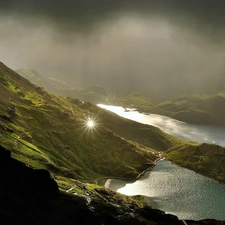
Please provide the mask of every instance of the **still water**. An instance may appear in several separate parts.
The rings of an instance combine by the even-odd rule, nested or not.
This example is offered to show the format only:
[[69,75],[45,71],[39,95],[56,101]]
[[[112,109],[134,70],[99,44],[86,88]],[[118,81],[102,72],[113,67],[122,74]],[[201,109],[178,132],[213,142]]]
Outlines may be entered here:
[[145,114],[135,111],[135,109],[124,109],[123,107],[110,105],[98,104],[99,107],[104,108],[117,114],[121,116],[141,123],[150,125],[155,126],[159,128],[165,132],[176,137],[183,139],[192,141],[196,141],[200,143],[214,143],[225,147],[225,128],[216,126],[198,125],[189,124],[178,120],[173,119],[169,117],[156,114]]
[[[123,181],[112,179],[107,180],[105,187],[126,195],[140,195],[144,196],[146,200],[153,207],[175,215],[180,219],[185,219],[198,220],[207,218],[221,220],[225,220],[225,186],[213,181],[190,170],[177,166],[166,160],[159,160],[151,172],[147,172],[142,178],[133,183],[128,183]],[[125,110],[121,107],[98,105],[100,106],[114,112],[123,117],[147,124],[155,126],[172,135],[185,139],[200,142],[215,143],[225,147],[225,129],[216,127],[204,126],[195,126],[163,116],[153,114],[147,115],[136,112],[131,109]]]
[[123,194],[131,196],[134,195],[140,195],[145,196],[146,201],[154,208],[160,209],[167,213],[175,215],[180,219],[188,220],[186,219],[197,220],[209,218],[220,220],[225,220],[225,186],[211,180],[192,171],[175,165],[166,160],[160,160],[151,172],[147,172],[142,178],[133,183],[127,183],[123,181],[115,180],[108,180],[105,185],[105,187]]

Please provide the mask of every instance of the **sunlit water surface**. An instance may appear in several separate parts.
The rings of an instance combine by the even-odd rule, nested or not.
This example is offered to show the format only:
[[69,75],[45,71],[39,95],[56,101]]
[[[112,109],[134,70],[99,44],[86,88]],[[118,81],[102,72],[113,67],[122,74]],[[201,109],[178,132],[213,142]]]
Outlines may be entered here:
[[[133,183],[129,183],[119,180],[111,179],[107,180],[105,187],[118,192],[128,195],[143,195],[146,199],[153,207],[175,215],[180,219],[185,219],[198,220],[207,218],[221,220],[225,220],[225,186],[189,170],[175,165],[166,160],[159,160],[151,172],[147,172],[142,178]],[[188,140],[210,143],[215,143],[225,147],[225,129],[211,126],[194,126],[168,117],[155,114],[149,114],[149,115],[138,113],[137,111],[130,109],[125,110],[124,108],[118,106],[98,105],[99,106],[114,112],[121,116],[138,122],[155,126],[172,135]]]
[[142,178],[133,183],[127,183],[123,181],[112,179],[107,180],[105,187],[123,194],[131,196],[134,195],[140,195],[145,196],[146,201],[154,208],[160,209],[167,213],[175,215],[180,219],[198,220],[207,218],[221,220],[225,220],[225,186],[211,180],[192,171],[175,165],[166,160],[159,160],[151,172],[147,172]]
[[121,116],[141,123],[150,125],[155,126],[159,128],[165,132],[169,134],[183,139],[192,141],[196,141],[200,143],[214,143],[225,147],[225,128],[221,127],[214,126],[198,125],[189,124],[178,120],[173,119],[169,117],[156,114],[145,114],[135,111],[135,109],[124,109],[123,107],[110,105],[98,104],[99,107],[104,108],[117,114]]

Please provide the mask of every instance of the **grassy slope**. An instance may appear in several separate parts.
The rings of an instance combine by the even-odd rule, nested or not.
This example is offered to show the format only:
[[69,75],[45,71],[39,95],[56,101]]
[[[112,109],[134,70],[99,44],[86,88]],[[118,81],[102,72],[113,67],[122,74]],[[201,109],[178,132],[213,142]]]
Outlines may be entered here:
[[36,70],[21,68],[23,69],[18,69],[14,71],[16,72],[33,83],[34,84],[40,87],[42,87],[46,90],[52,93],[62,96],[67,96],[74,97],[78,98],[83,101],[88,101],[93,103],[96,104],[100,102],[105,102],[105,100],[107,96],[106,90],[100,86],[79,87],[74,87],[70,85],[59,80],[43,76],[38,72]]
[[[136,106],[138,111],[151,112],[169,116],[181,120],[191,123],[213,124],[222,126],[225,125],[224,114],[224,106],[225,92],[222,92],[217,95],[211,96],[204,96],[186,95],[172,99],[157,105],[143,103],[147,98],[135,93],[123,98],[118,98],[114,101],[111,102],[116,105],[122,105],[126,107]],[[206,144],[200,145],[198,143],[186,144],[177,145],[164,152],[164,156],[168,159],[179,165],[190,169],[220,182],[225,183],[225,177],[223,164],[225,159],[225,149],[217,145]],[[144,142],[144,137],[142,141]],[[220,150],[218,154],[218,149]]]
[[220,182],[221,182],[225,183],[225,148],[222,147],[214,144],[204,144],[206,143],[199,145],[190,144],[173,147],[170,149],[166,151],[167,155],[167,159],[177,164],[190,169],[197,172],[198,173],[204,175]]
[[[90,194],[96,211],[107,214],[113,213],[126,214],[131,208],[137,211],[146,206],[142,198],[134,197],[133,199],[101,188],[95,185],[79,182],[84,181],[94,182],[103,176],[119,176],[134,177],[142,170],[151,165],[157,157],[154,153],[164,150],[166,157],[177,164],[191,169],[202,174],[220,181],[224,182],[224,149],[219,146],[205,144],[201,145],[184,143],[180,140],[170,136],[151,126],[144,125],[118,117],[114,114],[99,108],[89,103],[70,98],[65,98],[48,93],[41,88],[35,86],[2,64],[0,64],[0,134],[0,144],[11,150],[14,157],[36,168],[47,168],[52,174],[61,188],[65,188],[72,184],[74,189],[70,191],[79,195],[73,198],[80,199],[83,203],[83,195]],[[71,195],[61,197],[64,213],[70,214],[70,208],[74,212],[74,203],[79,208],[78,200],[70,202]],[[88,130],[85,126],[84,120],[88,117],[94,117],[98,125],[95,130]],[[146,224],[159,224],[155,221],[147,221],[139,215],[137,219],[142,221]],[[156,219],[162,221],[162,215],[160,214]],[[65,204],[64,198],[68,204],[68,211]],[[115,206],[119,204],[123,208]],[[195,224],[193,220],[190,224]]]
[[[56,179],[63,179],[64,176],[78,180],[92,182],[101,177],[128,177],[135,178],[138,174],[152,165],[158,156],[154,152],[165,150],[182,142],[182,141],[166,134],[154,127],[143,125],[121,118],[115,114],[102,109],[88,102],[82,102],[77,99],[58,96],[47,92],[43,89],[34,85],[7,67],[3,64],[0,65],[0,102],[1,106],[0,111],[0,130],[1,134],[0,143],[5,147],[11,150],[14,157],[36,168],[46,168],[54,174]],[[85,126],[87,117],[95,118],[97,125],[95,129],[89,129]],[[146,146],[140,144],[142,135],[145,135],[145,139]]]
[[110,104],[114,105],[118,105],[129,108],[136,108],[138,111],[139,109],[141,110],[146,108],[147,110],[150,106],[151,107],[154,105],[152,101],[139,93],[135,92],[133,92],[128,95],[129,96],[123,97],[112,97],[108,100]]
[[[161,148],[165,150],[170,146],[178,145],[181,141],[166,135],[159,130],[149,126],[145,126],[119,118],[115,115],[100,109],[89,103],[83,103],[78,100],[69,98],[64,98],[47,93],[42,89],[34,86],[2,64],[0,64],[0,144],[11,150],[15,158],[26,163],[29,158],[31,166],[38,168],[42,167],[48,169],[56,176],[63,175],[66,183],[68,176],[84,179],[88,177],[92,179],[109,172],[108,169],[111,165],[108,163],[113,163],[109,154],[122,154],[114,161],[119,168],[121,160],[127,164],[123,167],[121,171],[130,171],[132,175],[136,174],[132,172],[145,162],[150,163],[156,158],[151,149],[126,140],[118,135],[118,128],[124,136],[129,136],[130,139],[135,138],[134,131],[141,137],[146,132],[154,136],[154,138],[150,137],[148,142],[149,146],[153,145],[157,149]],[[60,200],[54,203],[44,202],[31,206],[29,205],[25,207],[27,211],[22,208],[20,200],[16,199],[18,205],[15,216],[8,209],[7,213],[1,211],[1,218],[18,221],[34,221],[38,224],[37,220],[41,220],[40,224],[47,222],[51,224],[47,219],[51,220],[52,224],[61,224],[60,218],[66,220],[70,224],[75,221],[81,224],[89,222],[88,218],[90,215],[88,207],[92,213],[96,213],[98,219],[97,224],[113,224],[182,224],[182,222],[171,216],[160,212],[151,210],[140,197],[127,197],[92,184],[84,184],[77,180],[71,179],[74,185],[74,189],[69,192],[77,195],[62,193]],[[88,116],[92,116],[96,118],[99,126],[94,130],[85,130],[83,120]],[[93,160],[93,166],[100,164],[104,167],[104,171],[98,170],[103,174],[98,174],[90,169],[88,164]],[[188,224],[207,224],[204,222],[200,222],[188,221]],[[86,196],[91,197],[91,204],[87,206]],[[106,151],[104,158],[97,155],[102,151]],[[61,180],[59,185],[63,185],[63,180]],[[83,213],[87,214],[87,217],[83,217]],[[33,212],[32,207],[36,207]],[[213,224],[217,224],[215,220]]]
[[225,97],[223,93],[219,93],[216,95],[186,95],[174,98],[154,106],[150,108],[150,112],[158,113],[169,116],[176,119],[186,122],[196,124],[209,124],[223,126],[225,125],[224,112],[225,114]]
[[149,99],[136,92],[133,92],[127,96],[123,97],[114,96],[108,97],[106,93],[96,91],[92,91],[88,89],[75,89],[70,87],[64,83],[44,77],[37,73],[36,71],[27,69],[21,69],[16,71],[23,76],[28,79],[33,83],[39,86],[43,86],[47,90],[60,95],[65,96],[75,96],[82,100],[87,101],[94,103],[106,103],[107,98],[108,103],[114,105],[118,105],[126,107],[135,107],[138,111],[156,113],[163,115],[169,116],[176,119],[186,122],[196,124],[204,124],[225,125],[225,120],[223,116],[225,112],[225,92],[222,92],[215,95],[186,95],[173,98],[159,104],[155,104]]
[[120,105],[126,107],[135,107],[139,112],[154,113],[164,115],[175,119],[194,124],[209,124],[214,125],[225,126],[225,121],[224,117],[225,111],[225,92],[222,92],[215,95],[185,95],[170,99],[164,102],[158,104],[154,104],[148,99],[141,95],[137,93],[132,93],[125,97],[119,97],[110,101],[111,104],[116,105]]

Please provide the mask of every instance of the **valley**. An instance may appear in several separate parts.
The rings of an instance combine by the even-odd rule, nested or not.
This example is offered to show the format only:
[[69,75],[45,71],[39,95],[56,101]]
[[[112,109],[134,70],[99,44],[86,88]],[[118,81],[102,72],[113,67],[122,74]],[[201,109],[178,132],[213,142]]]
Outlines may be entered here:
[[[49,171],[51,176],[57,183],[60,193],[64,193],[69,190],[74,194],[83,195],[87,196],[87,192],[93,195],[93,199],[105,198],[109,193],[102,186],[108,178],[118,178],[127,180],[135,180],[141,173],[154,167],[154,163],[159,157],[159,151],[168,156],[171,161],[182,158],[177,154],[173,155],[178,149],[192,149],[199,145],[173,136],[166,133],[154,126],[139,123],[119,116],[114,113],[100,108],[93,103],[84,101],[77,98],[62,96],[48,92],[43,88],[35,85],[12,70],[2,63],[0,64],[0,92],[1,96],[0,101],[1,105],[0,114],[0,128],[1,136],[0,143],[3,149],[10,150],[12,157],[30,168],[37,170],[41,169]],[[147,224],[151,224],[150,220],[160,221],[165,217],[166,222],[170,216],[173,224],[183,224],[176,218],[154,210],[140,197],[136,201],[139,206],[135,206],[135,210],[142,205],[140,209],[147,207],[155,216],[148,218],[144,216]],[[90,119],[96,122],[94,127],[88,127],[87,123]],[[136,220],[140,221],[145,213],[143,210],[140,215],[135,216]],[[135,104],[141,96],[135,95],[137,99],[131,103]],[[112,214],[114,209],[110,207],[109,212]],[[180,165],[185,166],[184,162],[179,161]],[[213,176],[206,172],[205,175],[211,177]],[[149,103],[149,107],[152,107],[152,103]],[[198,157],[202,157],[203,151]],[[205,144],[204,148],[210,145]],[[203,166],[207,166],[199,162]]]

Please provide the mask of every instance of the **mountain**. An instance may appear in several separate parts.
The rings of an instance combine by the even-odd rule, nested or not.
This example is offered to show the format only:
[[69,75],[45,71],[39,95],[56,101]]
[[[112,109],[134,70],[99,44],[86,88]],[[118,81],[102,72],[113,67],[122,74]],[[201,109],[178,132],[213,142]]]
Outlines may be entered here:
[[[109,177],[129,178],[134,179],[143,171],[154,165],[154,161],[159,157],[157,153],[159,149],[165,150],[183,141],[167,135],[157,128],[140,124],[120,117],[87,102],[83,102],[77,99],[63,97],[46,92],[43,88],[36,86],[0,62],[0,105],[0,158],[1,162],[0,207],[0,220],[2,225],[11,222],[15,224],[84,224],[88,223],[97,224],[151,224],[160,221],[169,221],[174,224],[182,223],[175,216],[167,215],[159,210],[152,210],[141,197],[127,197],[95,184],[100,184]],[[149,147],[133,141],[132,138],[137,140],[145,132],[149,139],[146,143]],[[87,122],[91,117],[95,123],[95,127],[88,127]],[[117,134],[119,128],[121,135],[128,136],[130,140]],[[161,145],[161,140],[157,141],[157,137],[164,140]],[[123,207],[118,206],[123,202]]]
[[121,106],[122,106],[125,108],[134,108],[138,111],[142,111],[143,109],[147,109],[153,107],[154,105],[154,103],[148,98],[144,96],[137,92],[134,91],[129,94],[130,95],[124,96],[114,96],[110,98],[108,98],[108,104],[116,105]]
[[[210,95],[184,95],[169,99],[165,101],[158,104],[155,104],[145,97],[138,94],[131,93],[130,95],[124,97],[120,97],[113,99],[110,103],[114,105],[120,105],[126,107],[134,107],[138,111],[146,113],[154,113],[167,116],[185,122],[192,124],[212,125],[221,126],[225,126],[225,120],[224,116],[225,112],[225,91],[216,94]],[[145,99],[145,101],[142,100]]]
[[2,225],[11,224],[27,224],[42,225],[46,224],[53,225],[70,225],[74,224],[81,225],[87,224],[98,225],[102,224],[109,225],[151,225],[153,224],[158,225],[162,224],[169,225],[181,225],[185,224],[192,225],[224,225],[225,222],[209,219],[198,221],[180,221],[176,216],[168,214],[156,209],[152,209],[140,196],[129,197],[109,190],[99,186],[86,183],[74,183],[72,188],[67,192],[61,192],[47,170],[39,169],[33,169],[18,161],[12,158],[9,150],[7,150],[0,146],[0,173],[1,177],[0,192],[0,221]]
[[[33,224],[37,225],[46,224],[96,224],[117,225],[135,224],[139,225],[162,224],[187,224],[191,225],[200,224],[225,224],[223,221],[209,220],[180,222],[177,217],[152,208],[144,200],[141,196],[130,197],[108,190],[102,186],[107,178],[116,178],[134,180],[145,171],[151,168],[159,157],[158,151],[172,158],[169,151],[176,152],[178,147],[192,144],[167,134],[155,127],[138,123],[127,119],[122,118],[115,114],[90,103],[69,97],[63,97],[46,91],[42,88],[35,85],[0,62],[0,173],[1,177],[0,190],[0,224]],[[133,97],[141,98],[143,97],[134,92]],[[86,124],[93,120],[92,127]]]
[[[155,113],[168,116],[175,119],[194,124],[225,126],[225,121],[224,117],[225,111],[225,91],[219,93],[216,95],[186,95],[170,99],[157,105],[143,103],[142,99],[147,99],[139,94],[132,93],[128,96],[115,99],[112,103],[116,105],[121,105],[125,107],[135,107],[138,111],[146,113]],[[225,183],[224,168],[225,152],[225,148],[214,144],[209,144],[205,143],[201,144],[192,144],[188,144],[175,146],[164,152],[166,158],[176,164],[194,171],[198,173],[220,182]]]
[[29,69],[21,68],[14,71],[30,81],[34,84],[40,87],[43,87],[46,91],[51,92],[58,95],[77,98],[83,101],[87,101],[92,103],[95,104],[104,102],[108,95],[107,92],[104,87],[102,87],[98,85],[90,85],[86,87],[75,87],[57,79],[47,77],[42,75],[37,71],[33,69]]
[[62,82],[42,76],[36,71],[31,69],[19,69],[15,71],[21,75],[29,80],[33,83],[39,86],[43,86],[47,90],[54,93],[64,96],[76,97],[84,101],[88,101],[94,104],[100,103],[105,104],[120,105],[120,106],[136,108],[139,112],[155,113],[167,116],[182,121],[193,124],[201,124],[208,125],[225,126],[224,112],[225,114],[225,91],[216,94],[194,95],[189,94],[187,95],[183,95],[171,98],[160,103],[154,104],[154,102],[148,98],[139,93],[134,91],[129,94],[125,96],[120,96],[115,94],[109,93],[102,87],[98,86],[92,86],[84,88],[73,88],[66,84]]
[[224,183],[225,183],[225,172],[224,174],[225,168],[224,162],[225,160],[225,148],[214,144],[208,144],[204,143],[200,145],[188,145],[190,144],[185,145],[172,147],[171,149],[167,150],[167,159],[174,162],[175,163],[182,166],[194,171],[198,172],[198,173],[211,178],[219,182]]
[[[148,168],[152,165],[157,157],[154,153],[158,151],[162,151],[183,142],[183,141],[169,135],[154,127],[141,124],[120,117],[88,102],[84,102],[70,97],[63,97],[46,92],[43,88],[34,85],[29,81],[5,66],[2,63],[0,67],[1,91],[1,98],[0,102],[2,106],[0,110],[2,139],[4,146],[12,148],[13,155],[24,162],[30,159],[30,165],[43,167],[50,170],[55,173],[72,178],[86,180],[94,180],[100,177],[136,177],[139,173]],[[89,128],[86,124],[89,118],[94,119],[96,124],[94,128]],[[142,140],[145,139],[144,146]]]
[[173,98],[161,103],[156,105],[150,109],[150,112],[153,112],[162,114],[173,118],[179,120],[189,123],[195,124],[214,125],[221,126],[225,126],[225,120],[224,116],[225,112],[225,95],[223,91],[219,93],[214,95],[184,95],[179,97]]
[[54,90],[61,89],[70,89],[72,88],[70,85],[63,82],[59,80],[51,78],[46,77],[42,75],[37,71],[33,69],[29,69],[21,68],[22,69],[18,69],[14,71],[19,74],[38,86],[46,88],[47,87],[50,89]]

